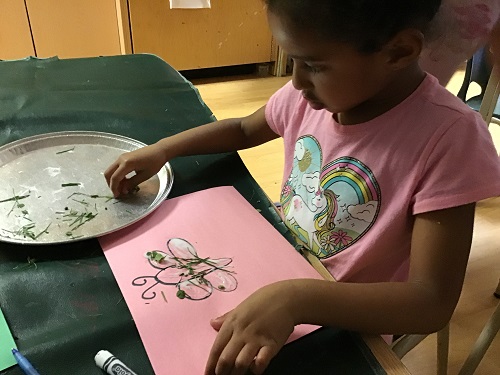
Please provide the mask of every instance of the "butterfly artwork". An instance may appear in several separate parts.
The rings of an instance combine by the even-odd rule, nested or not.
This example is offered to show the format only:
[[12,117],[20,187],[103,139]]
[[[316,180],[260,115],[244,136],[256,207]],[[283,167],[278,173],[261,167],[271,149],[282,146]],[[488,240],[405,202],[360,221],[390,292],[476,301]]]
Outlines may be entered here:
[[231,292],[235,290],[238,284],[230,265],[232,258],[221,258],[215,259],[199,257],[195,248],[187,240],[179,238],[170,238],[166,245],[168,252],[157,250],[147,252],[146,256],[155,274],[150,276],[140,276],[133,279],[132,285],[141,287],[150,284],[142,293],[142,299],[149,300],[156,298],[158,294],[153,290],[158,286],[170,286],[177,289],[176,296],[180,299],[186,299],[195,301],[209,298],[215,290],[223,292]]

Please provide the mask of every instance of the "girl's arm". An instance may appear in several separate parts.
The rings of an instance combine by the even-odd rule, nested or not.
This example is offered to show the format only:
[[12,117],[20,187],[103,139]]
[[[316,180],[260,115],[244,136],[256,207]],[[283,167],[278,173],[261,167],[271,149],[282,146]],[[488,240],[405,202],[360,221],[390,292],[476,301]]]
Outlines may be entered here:
[[360,283],[347,283],[305,279],[284,281],[272,284],[257,291],[221,319],[216,319],[211,325],[220,330],[209,357],[206,374],[244,374],[243,369],[251,366],[255,373],[260,374],[285,342],[296,324],[304,323],[338,327],[356,331],[381,334],[428,333],[441,329],[450,319],[460,295],[471,244],[474,216],[474,203],[453,208],[421,214],[415,217],[412,239],[410,273],[408,282]]
[[[471,245],[475,204],[416,215],[412,238],[409,281],[405,282],[394,282],[369,284],[316,282],[312,280],[299,282],[290,288],[298,288],[299,294],[297,307],[302,306],[295,315],[295,322],[301,323],[305,322],[322,325],[332,325],[363,332],[386,334],[427,333],[434,332],[445,326],[451,317],[460,296]],[[311,304],[320,308],[310,308]]]
[[[253,147],[269,141],[279,136],[270,129],[265,117],[265,106],[248,117],[223,120],[197,127],[163,139],[152,145],[122,155],[106,170],[104,174],[114,196],[125,194],[140,183],[148,179],[158,172],[165,163],[175,157],[193,155],[227,152]],[[127,180],[126,176],[133,171],[137,174]]]

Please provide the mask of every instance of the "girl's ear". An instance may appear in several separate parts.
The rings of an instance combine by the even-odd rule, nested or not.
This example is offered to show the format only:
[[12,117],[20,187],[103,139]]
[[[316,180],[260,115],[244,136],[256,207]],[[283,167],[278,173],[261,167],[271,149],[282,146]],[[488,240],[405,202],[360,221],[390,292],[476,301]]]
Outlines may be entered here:
[[386,62],[392,70],[400,70],[412,64],[419,59],[420,54],[423,48],[424,38],[422,32],[416,29],[405,29],[400,32],[389,41],[383,48],[383,52],[386,58]]

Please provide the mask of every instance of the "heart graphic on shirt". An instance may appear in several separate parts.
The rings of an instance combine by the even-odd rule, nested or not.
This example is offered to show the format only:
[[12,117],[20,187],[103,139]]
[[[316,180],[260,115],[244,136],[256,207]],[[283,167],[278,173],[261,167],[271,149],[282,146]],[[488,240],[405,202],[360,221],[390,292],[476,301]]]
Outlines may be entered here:
[[371,228],[377,217],[379,211],[381,194],[379,186],[371,170],[359,160],[347,156],[338,158],[323,166],[321,146],[313,136],[303,136],[296,141],[292,171],[281,192],[281,201],[285,222],[292,232],[303,242],[307,244],[310,251],[320,258],[327,258],[344,250],[355,243]]

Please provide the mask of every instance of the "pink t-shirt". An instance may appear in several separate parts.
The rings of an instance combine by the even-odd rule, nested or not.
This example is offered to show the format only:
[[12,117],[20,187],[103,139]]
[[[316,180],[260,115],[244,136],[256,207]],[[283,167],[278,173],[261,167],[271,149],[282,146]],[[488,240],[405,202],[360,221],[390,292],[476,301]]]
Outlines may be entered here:
[[373,120],[361,124],[346,126],[337,123],[330,112],[324,110],[314,111],[290,82],[271,97],[266,107],[266,118],[271,129],[284,138],[285,152],[285,166],[281,202],[285,223],[319,258],[337,280],[359,282],[404,281],[408,276],[411,237],[414,215],[466,204],[500,194],[500,162],[486,125],[478,115],[440,85],[435,77],[428,74],[417,90],[397,106]]

